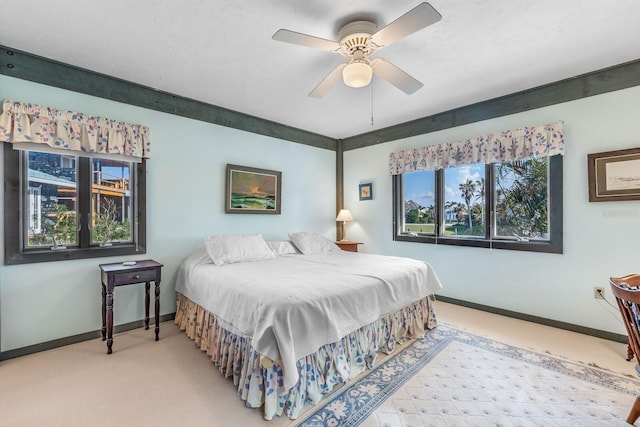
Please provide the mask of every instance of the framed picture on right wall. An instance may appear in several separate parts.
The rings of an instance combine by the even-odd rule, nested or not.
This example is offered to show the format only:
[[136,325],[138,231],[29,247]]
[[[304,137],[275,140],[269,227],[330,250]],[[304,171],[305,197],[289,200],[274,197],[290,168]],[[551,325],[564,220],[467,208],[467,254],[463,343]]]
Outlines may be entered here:
[[360,201],[367,200],[372,200],[373,198],[373,194],[372,183],[361,183],[363,184],[359,184],[359,199]]
[[629,149],[588,154],[588,168],[589,202],[640,200],[640,148]]

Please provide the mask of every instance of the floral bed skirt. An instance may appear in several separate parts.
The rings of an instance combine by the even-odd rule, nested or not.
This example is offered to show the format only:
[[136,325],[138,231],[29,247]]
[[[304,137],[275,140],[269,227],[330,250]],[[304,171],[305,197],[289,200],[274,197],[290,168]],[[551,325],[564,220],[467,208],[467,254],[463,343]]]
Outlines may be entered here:
[[270,420],[285,413],[290,419],[296,419],[306,403],[317,404],[324,394],[330,393],[336,385],[346,382],[364,370],[373,368],[377,352],[391,353],[396,345],[401,343],[407,338],[417,338],[437,325],[430,297],[426,297],[359,329],[337,342],[321,346],[316,352],[297,360],[300,379],[294,387],[285,390],[282,384],[282,370],[278,363],[258,353],[251,345],[251,338],[234,334],[220,326],[215,316],[179,293],[175,322],[199,348],[207,353],[223,376],[232,378],[238,394],[248,407],[257,408],[264,405],[264,418]]

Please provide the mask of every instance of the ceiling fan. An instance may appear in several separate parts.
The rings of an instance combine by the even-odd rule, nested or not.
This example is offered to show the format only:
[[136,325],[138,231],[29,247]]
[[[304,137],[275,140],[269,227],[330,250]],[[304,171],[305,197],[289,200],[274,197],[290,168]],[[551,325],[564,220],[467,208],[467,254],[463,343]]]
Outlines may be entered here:
[[423,84],[402,70],[383,58],[368,58],[374,52],[441,20],[442,16],[428,3],[423,2],[388,25],[378,30],[375,23],[368,21],[353,21],[343,26],[338,32],[338,41],[334,41],[284,29],[279,30],[271,37],[275,40],[337,53],[350,60],[346,63],[338,64],[308,95],[312,97],[321,98],[342,78],[343,82],[348,86],[357,88],[367,86],[371,81],[373,74],[382,78],[406,93],[411,94],[421,88]]

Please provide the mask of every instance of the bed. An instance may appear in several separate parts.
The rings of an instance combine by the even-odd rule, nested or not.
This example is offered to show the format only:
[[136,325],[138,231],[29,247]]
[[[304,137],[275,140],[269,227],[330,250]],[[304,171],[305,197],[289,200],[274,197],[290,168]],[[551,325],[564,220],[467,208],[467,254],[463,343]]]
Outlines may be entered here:
[[176,281],[178,298],[175,322],[211,359],[225,377],[232,377],[239,396],[251,408],[264,407],[264,418],[270,420],[283,414],[295,420],[305,404],[316,404],[337,385],[347,382],[365,369],[371,369],[379,352],[390,353],[407,338],[419,337],[437,324],[430,297],[442,287],[436,275],[427,263],[413,259],[342,251],[328,239],[312,233],[290,233],[290,241],[267,242],[259,235],[233,236],[208,236],[205,245],[194,250],[180,266]]

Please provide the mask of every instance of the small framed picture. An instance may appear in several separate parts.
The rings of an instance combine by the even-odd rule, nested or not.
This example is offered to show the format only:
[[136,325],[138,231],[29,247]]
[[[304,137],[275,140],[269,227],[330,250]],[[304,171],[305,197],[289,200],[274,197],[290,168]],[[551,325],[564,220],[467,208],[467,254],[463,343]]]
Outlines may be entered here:
[[640,148],[629,149],[597,153],[588,155],[588,168],[589,202],[610,201],[617,201],[640,200]]
[[372,183],[362,183],[364,184],[359,184],[359,199],[360,201],[367,200],[372,200],[373,196]]

